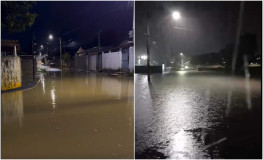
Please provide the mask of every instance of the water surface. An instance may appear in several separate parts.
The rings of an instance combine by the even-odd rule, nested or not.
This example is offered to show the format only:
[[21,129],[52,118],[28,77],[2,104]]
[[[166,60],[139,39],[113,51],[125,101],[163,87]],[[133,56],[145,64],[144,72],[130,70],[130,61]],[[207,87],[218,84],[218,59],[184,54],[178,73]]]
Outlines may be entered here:
[[[261,102],[261,80],[251,79],[249,83],[251,94],[252,108],[248,109],[246,101],[246,87],[244,78],[238,77],[232,78],[218,72],[179,71],[174,73],[164,74],[153,74],[151,77],[151,83],[148,83],[146,75],[135,74],[135,104],[135,138],[136,158],[171,158],[176,159],[193,158],[197,159],[202,158],[262,158],[262,140],[261,119],[262,115]],[[227,106],[228,93],[232,90],[232,102],[228,111]]]
[[7,93],[2,94],[2,103],[1,107],[2,113],[2,136],[1,138],[2,158],[133,158],[134,152],[134,138],[133,85],[133,78],[125,77],[121,78],[98,75],[91,73],[63,73],[61,78],[61,72],[48,72],[40,77],[40,81],[36,87],[30,90]]

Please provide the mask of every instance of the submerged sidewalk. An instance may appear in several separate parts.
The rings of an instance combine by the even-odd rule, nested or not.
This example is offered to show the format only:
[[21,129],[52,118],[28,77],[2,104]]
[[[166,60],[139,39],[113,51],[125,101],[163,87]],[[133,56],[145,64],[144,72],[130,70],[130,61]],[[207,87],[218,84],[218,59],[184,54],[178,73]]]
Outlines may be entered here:
[[20,88],[11,89],[3,91],[0,92],[2,93],[6,93],[10,92],[19,91],[31,89],[35,87],[38,83],[40,80],[39,78],[36,78],[33,80],[34,79],[30,80],[22,80],[22,84]]

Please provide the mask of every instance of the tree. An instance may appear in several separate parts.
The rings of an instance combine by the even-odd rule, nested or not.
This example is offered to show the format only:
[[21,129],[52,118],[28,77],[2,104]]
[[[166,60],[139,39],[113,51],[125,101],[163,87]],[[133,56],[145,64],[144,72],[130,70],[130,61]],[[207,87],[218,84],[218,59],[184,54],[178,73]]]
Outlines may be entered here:
[[[66,66],[70,65],[70,60],[71,58],[69,53],[68,52],[63,55],[63,60],[65,64],[65,66]],[[69,67],[70,67],[71,66],[69,66]]]
[[1,4],[1,9],[2,19],[1,24],[3,28],[7,30],[8,33],[20,32],[25,31],[27,27],[31,27],[35,21],[37,14],[35,13],[30,13],[29,11],[36,3],[37,2],[29,1],[19,1],[21,2],[15,1],[17,2],[9,1],[2,1]]

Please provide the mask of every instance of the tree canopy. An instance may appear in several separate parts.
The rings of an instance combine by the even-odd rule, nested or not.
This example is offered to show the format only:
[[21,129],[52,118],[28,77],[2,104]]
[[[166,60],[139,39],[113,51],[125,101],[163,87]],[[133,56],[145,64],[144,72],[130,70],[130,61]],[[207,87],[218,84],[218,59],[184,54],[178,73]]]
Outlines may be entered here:
[[1,15],[2,13],[1,23],[2,27],[7,30],[8,33],[21,32],[26,30],[26,28],[32,26],[35,21],[37,14],[36,13],[32,13],[29,11],[36,3],[37,2],[29,1],[22,1],[18,2],[8,1],[2,1],[1,4]]

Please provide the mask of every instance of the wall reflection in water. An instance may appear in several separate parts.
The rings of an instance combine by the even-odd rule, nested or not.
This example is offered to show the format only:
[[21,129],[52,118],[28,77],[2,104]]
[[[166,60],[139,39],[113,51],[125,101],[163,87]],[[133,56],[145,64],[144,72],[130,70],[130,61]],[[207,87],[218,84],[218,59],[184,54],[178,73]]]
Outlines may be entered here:
[[[83,79],[85,80],[85,84],[88,88],[89,93],[90,93],[94,95],[98,95],[100,94],[109,96],[114,97],[117,99],[126,98],[130,99],[128,100],[133,100],[134,89],[133,88],[134,83],[132,78],[126,77],[118,78],[120,77],[112,77],[108,76],[98,75],[94,73],[90,73]],[[81,85],[83,84],[79,84],[77,85]]]
[[20,125],[20,127],[22,127],[23,109],[23,92],[21,91],[15,91],[17,92],[4,93],[2,94],[1,105],[2,115],[2,119],[4,123],[4,124],[10,122],[14,121],[18,121]]

